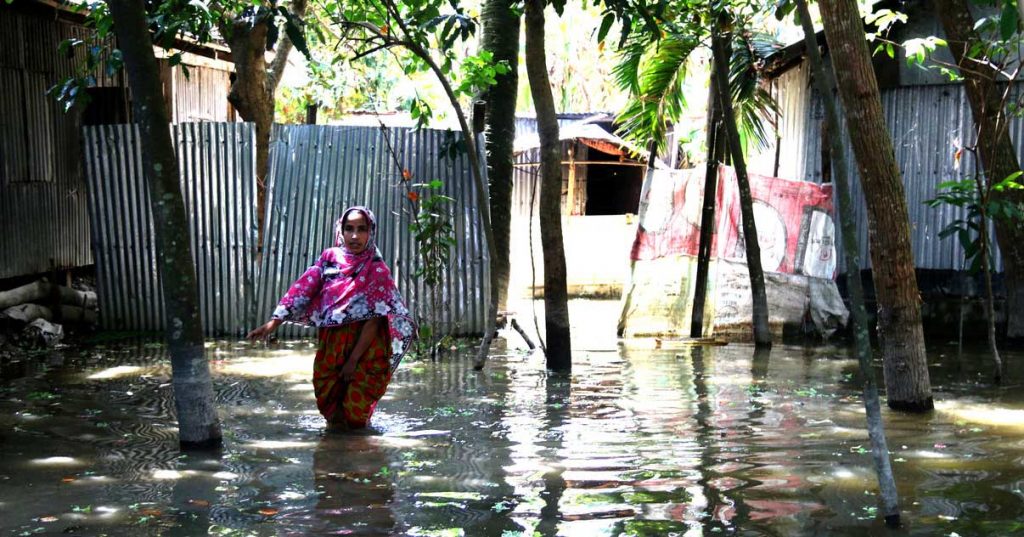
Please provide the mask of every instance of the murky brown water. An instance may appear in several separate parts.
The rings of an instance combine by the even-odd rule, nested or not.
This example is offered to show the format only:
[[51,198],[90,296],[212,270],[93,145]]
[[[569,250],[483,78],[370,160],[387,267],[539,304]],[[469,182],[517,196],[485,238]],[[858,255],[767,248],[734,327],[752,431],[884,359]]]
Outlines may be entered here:
[[[609,340],[579,338],[572,377],[547,375],[540,356],[512,350],[494,357],[482,374],[471,370],[469,357],[457,356],[442,363],[403,363],[367,434],[324,434],[308,380],[313,351],[306,342],[269,350],[232,342],[210,344],[226,445],[220,455],[186,456],[177,451],[168,369],[160,344],[118,344],[44,354],[0,370],[0,530],[5,535],[76,533],[84,535],[627,535],[863,535],[887,533],[877,518],[877,488],[867,443],[855,361],[836,348],[778,347],[762,357],[746,346],[655,350],[644,342],[608,349]],[[957,359],[955,346],[935,346],[931,352],[938,410],[924,417],[885,413],[905,525],[896,535],[1007,535],[1024,531],[1024,392],[1021,388],[1023,357],[1008,352],[1009,387],[988,386],[989,367],[978,352]]]

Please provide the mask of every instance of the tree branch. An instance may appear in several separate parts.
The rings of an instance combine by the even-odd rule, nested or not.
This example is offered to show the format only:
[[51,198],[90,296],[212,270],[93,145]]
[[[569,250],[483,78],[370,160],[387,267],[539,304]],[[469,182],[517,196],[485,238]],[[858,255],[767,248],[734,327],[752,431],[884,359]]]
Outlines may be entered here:
[[[294,45],[287,32],[283,32],[279,39],[276,49],[275,56],[267,70],[267,78],[266,87],[269,94],[273,96],[287,66],[287,59]],[[304,20],[308,0],[292,0],[288,10],[296,20]]]

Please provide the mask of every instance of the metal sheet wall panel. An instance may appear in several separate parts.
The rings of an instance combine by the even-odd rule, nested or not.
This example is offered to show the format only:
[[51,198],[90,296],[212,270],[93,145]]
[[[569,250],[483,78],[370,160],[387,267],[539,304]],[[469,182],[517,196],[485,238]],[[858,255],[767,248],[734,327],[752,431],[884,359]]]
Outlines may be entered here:
[[[444,183],[443,193],[455,199],[453,218],[457,243],[451,255],[451,270],[439,288],[440,302],[447,307],[441,316],[441,326],[458,334],[483,333],[485,310],[490,291],[489,261],[477,211],[475,188],[465,155],[453,162],[437,156],[447,131],[335,126],[276,126],[272,137],[267,226],[258,290],[260,316],[268,316],[285,290],[333,241],[333,223],[344,208],[353,205],[366,205],[376,213],[379,223],[377,243],[410,307],[421,316],[429,310],[428,289],[414,274],[420,265],[409,226],[412,218],[401,169],[409,169],[415,183],[438,179]],[[282,327],[285,337],[310,332],[297,326]]]
[[[911,228],[912,250],[916,266],[923,269],[958,270],[962,269],[962,252],[955,238],[939,239],[938,234],[947,224],[964,216],[963,210],[948,206],[928,207],[924,202],[936,195],[938,186],[941,182],[969,177],[976,170],[973,155],[966,150],[958,163],[954,156],[956,148],[974,144],[973,120],[963,87],[955,84],[895,88],[882,91],[882,106],[893,142],[896,158],[902,173]],[[794,99],[785,98],[784,112],[799,116],[801,100],[806,103],[806,119],[802,132],[786,130],[782,133],[781,163],[803,163],[803,173],[793,170],[789,176],[780,169],[780,176],[820,182],[822,159],[821,119],[824,115],[822,102],[816,92],[807,91],[804,98]],[[871,267],[868,242],[867,211],[861,188],[858,168],[847,138],[845,146],[847,158],[847,173],[851,178],[855,204],[854,211],[857,223],[862,268]],[[1024,120],[1014,119],[1011,124],[1011,135],[1020,159],[1024,154]],[[997,270],[1002,270],[1002,257],[997,247],[994,252]],[[839,250],[839,271],[845,270],[845,256]],[[1020,84],[1016,84],[1011,97],[1011,102],[1021,94]],[[780,93],[797,92],[798,88],[787,86]],[[837,225],[837,241],[843,240]]]
[[28,175],[27,152],[26,145],[27,141],[26,128],[24,120],[24,96],[22,74],[20,70],[0,68],[0,88],[3,88],[3,98],[0,98],[0,189],[9,183],[27,180]]
[[230,72],[209,67],[188,65],[188,78],[180,67],[172,67],[174,108],[173,109],[175,123],[206,121],[215,121],[224,122],[228,121],[229,104],[227,98],[230,87]]
[[29,135],[26,141],[29,175],[28,180],[51,182],[55,180],[54,166],[56,162],[55,144],[56,140],[54,112],[56,112],[56,100],[46,95],[49,75],[23,70],[24,84],[24,104],[26,115],[26,123],[29,127]]
[[[255,163],[254,130],[251,124],[223,124],[204,123],[178,125],[172,130],[182,176],[182,190],[191,223],[190,234],[200,285],[200,306],[206,335],[241,335],[256,322],[251,304],[255,284],[254,219]],[[158,330],[163,328],[163,309],[147,183],[143,178],[137,130],[129,125],[84,128],[86,174],[88,181],[102,327],[109,329],[138,330]]]

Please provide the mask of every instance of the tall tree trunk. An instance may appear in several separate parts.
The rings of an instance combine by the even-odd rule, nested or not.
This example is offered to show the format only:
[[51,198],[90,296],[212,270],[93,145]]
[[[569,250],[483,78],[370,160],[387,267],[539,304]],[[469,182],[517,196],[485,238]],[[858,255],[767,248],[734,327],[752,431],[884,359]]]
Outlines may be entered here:
[[[958,66],[964,67],[960,71],[965,80],[964,86],[977,130],[977,150],[989,185],[1002,180],[1011,174],[1021,170],[1010,136],[1008,119],[1005,113],[1005,99],[996,83],[999,74],[987,63],[971,61],[966,55],[970,48],[982,41],[974,29],[975,22],[965,0],[936,0],[936,6],[947,37],[948,46]],[[1024,339],[1024,224],[997,219],[995,225],[997,242],[1003,255],[1006,293],[1007,337],[1019,340]],[[1024,190],[1012,190],[992,195],[1018,203],[1024,203]]]
[[515,134],[515,114],[518,89],[518,65],[520,17],[512,8],[514,4],[508,0],[486,0],[483,7],[483,49],[492,52],[495,62],[506,61],[510,68],[508,72],[496,77],[496,84],[489,88],[484,97],[487,103],[485,116],[486,130],[486,143],[492,229],[494,234],[496,255],[491,261],[491,280],[493,292],[497,294],[498,310],[507,310],[508,288],[510,272],[510,240],[511,198],[513,186],[513,145]]
[[761,257],[753,211],[753,202],[748,179],[728,81],[729,54],[725,44],[729,41],[721,31],[721,22],[712,34],[712,42],[715,83],[717,90],[718,102],[737,179],[747,264],[751,289],[754,338],[756,347],[770,347],[772,342],[768,318],[768,309]]
[[567,304],[566,268],[561,223],[561,192],[562,180],[559,133],[556,113],[546,66],[544,32],[545,26],[543,1],[539,0],[527,0],[525,6],[525,60],[532,96],[536,110],[540,143],[542,180],[540,194],[539,213],[543,245],[545,314],[547,365],[550,370],[571,370],[571,353],[569,319]]
[[872,361],[872,354],[866,310],[860,272],[859,248],[849,180],[846,174],[846,158],[841,136],[838,108],[834,95],[835,83],[833,77],[825,70],[805,0],[795,0],[804,34],[804,41],[812,69],[815,84],[824,104],[831,151],[830,165],[834,167],[834,191],[839,199],[838,207],[843,237],[843,249],[847,270],[846,274],[851,300],[855,346],[863,383],[862,392],[866,413],[869,439],[884,506],[883,515],[887,524],[898,525],[900,517],[898,497],[881,414],[879,398]]
[[158,261],[165,304],[166,334],[171,361],[175,403],[179,425],[179,440],[182,448],[217,447],[221,442],[221,432],[216,410],[208,363],[204,354],[203,337],[198,302],[198,290],[180,181],[179,169],[170,134],[169,122],[160,85],[159,67],[154,55],[142,0],[107,0],[114,23],[114,30],[121,48],[132,94],[135,119],[141,139],[144,172],[147,180],[154,223]]
[[[256,206],[257,216],[257,247],[262,248],[265,229],[266,180],[269,172],[269,144],[275,113],[275,95],[293,45],[286,32],[281,31],[275,50],[275,57],[269,65],[265,59],[269,27],[275,23],[275,13],[265,9],[260,15],[236,18],[229,27],[222,27],[221,31],[227,38],[235,68],[234,78],[227,98],[244,120],[255,123],[257,192]],[[292,0],[289,10],[294,16],[300,19],[304,17],[308,0]]]
[[878,308],[878,333],[884,364],[884,375],[889,408],[920,413],[931,409],[933,405],[921,320],[920,299],[911,247],[908,214],[902,181],[881,107],[880,96],[856,0],[834,0],[819,4],[827,40],[833,55],[832,65],[845,111],[847,126],[858,165],[868,211],[869,241]]
[[723,129],[721,108],[717,103],[717,84],[714,76],[710,79],[707,109],[707,153],[704,192],[703,196],[694,297],[691,319],[690,337],[699,338],[703,336],[704,318],[711,253],[714,230],[716,196],[718,187],[718,165],[726,159],[726,138]]

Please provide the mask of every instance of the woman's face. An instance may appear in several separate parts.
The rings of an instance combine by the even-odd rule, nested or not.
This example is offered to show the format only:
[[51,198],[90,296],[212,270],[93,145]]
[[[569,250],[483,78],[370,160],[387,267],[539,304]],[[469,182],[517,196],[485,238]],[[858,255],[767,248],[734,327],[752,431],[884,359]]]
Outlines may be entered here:
[[366,248],[369,237],[369,222],[366,216],[360,211],[356,210],[348,213],[343,223],[342,230],[343,239],[345,247],[348,251],[354,254],[362,253]]

